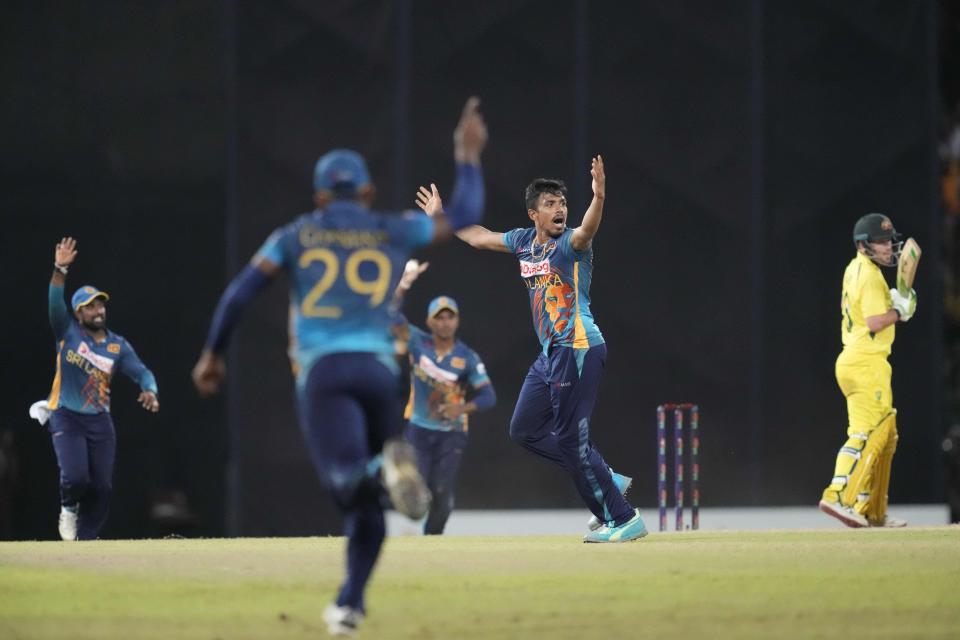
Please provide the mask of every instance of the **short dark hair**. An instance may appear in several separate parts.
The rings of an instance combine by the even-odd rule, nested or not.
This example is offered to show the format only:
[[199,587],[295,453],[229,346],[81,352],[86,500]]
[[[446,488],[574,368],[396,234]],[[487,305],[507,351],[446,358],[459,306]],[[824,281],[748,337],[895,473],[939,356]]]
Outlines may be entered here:
[[547,193],[567,197],[567,187],[563,181],[557,179],[537,178],[525,188],[525,200],[527,209],[536,209],[539,198],[543,193]]

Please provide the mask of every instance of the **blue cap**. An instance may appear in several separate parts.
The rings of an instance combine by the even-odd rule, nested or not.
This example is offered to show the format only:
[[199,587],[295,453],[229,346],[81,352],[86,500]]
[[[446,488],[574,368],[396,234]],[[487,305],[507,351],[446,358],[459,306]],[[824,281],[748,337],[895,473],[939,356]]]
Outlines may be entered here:
[[357,152],[347,149],[335,149],[322,156],[317,162],[314,172],[314,188],[317,192],[323,190],[336,192],[340,195],[350,195],[355,193],[357,189],[370,183],[370,177],[363,157]]
[[459,315],[459,311],[457,303],[454,299],[447,296],[439,296],[431,301],[428,306],[428,317],[431,318],[435,317],[440,311],[449,310],[455,314]]
[[88,304],[99,297],[109,301],[109,295],[93,286],[87,285],[77,290],[72,297],[71,302],[72,306],[75,311],[80,308]]

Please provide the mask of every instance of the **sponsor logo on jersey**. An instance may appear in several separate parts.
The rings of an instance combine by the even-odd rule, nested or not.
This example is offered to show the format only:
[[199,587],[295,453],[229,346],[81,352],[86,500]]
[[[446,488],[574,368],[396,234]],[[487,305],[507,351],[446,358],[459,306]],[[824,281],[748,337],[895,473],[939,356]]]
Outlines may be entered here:
[[453,384],[457,382],[459,378],[458,374],[445,370],[440,367],[424,354],[421,354],[418,365],[423,372],[432,379],[449,384]]
[[486,369],[484,363],[481,362],[477,364],[476,369],[477,374],[481,375],[485,375],[487,374]]
[[466,359],[459,357],[452,357],[450,363],[450,367],[458,369],[464,369],[466,366]]
[[121,345],[118,343],[110,343],[107,347],[107,351],[114,354],[119,354],[121,350]]
[[82,340],[77,347],[77,354],[101,371],[108,374],[111,373],[115,361],[113,359],[97,354]]
[[535,263],[522,260],[519,261],[521,278],[529,278],[538,276],[547,275],[551,273],[550,263],[549,258],[540,262]]

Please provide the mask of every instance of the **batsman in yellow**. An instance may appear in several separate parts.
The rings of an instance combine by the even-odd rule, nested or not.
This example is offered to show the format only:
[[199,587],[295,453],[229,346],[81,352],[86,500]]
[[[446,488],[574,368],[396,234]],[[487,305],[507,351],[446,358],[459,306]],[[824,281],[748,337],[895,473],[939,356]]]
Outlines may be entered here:
[[902,242],[889,217],[879,213],[871,213],[860,218],[854,226],[853,239],[858,253],[845,269],[841,301],[843,349],[836,361],[836,378],[847,403],[848,419],[847,440],[838,453],[832,481],[824,491],[819,506],[822,511],[851,527],[903,527],[907,522],[887,515],[888,491],[892,461],[898,438],[891,386],[892,370],[888,360],[895,334],[895,323],[909,321],[916,309],[917,294],[911,288],[906,296],[895,289],[889,289],[880,267],[897,266]]

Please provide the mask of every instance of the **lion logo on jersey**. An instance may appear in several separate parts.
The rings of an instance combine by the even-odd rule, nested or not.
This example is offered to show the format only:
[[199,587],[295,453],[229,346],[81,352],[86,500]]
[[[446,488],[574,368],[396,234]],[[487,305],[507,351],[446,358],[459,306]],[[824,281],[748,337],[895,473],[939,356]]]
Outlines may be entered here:
[[556,333],[561,334],[568,328],[572,315],[575,302],[575,293],[572,287],[561,280],[556,284],[548,286],[545,291],[544,300],[547,313]]

